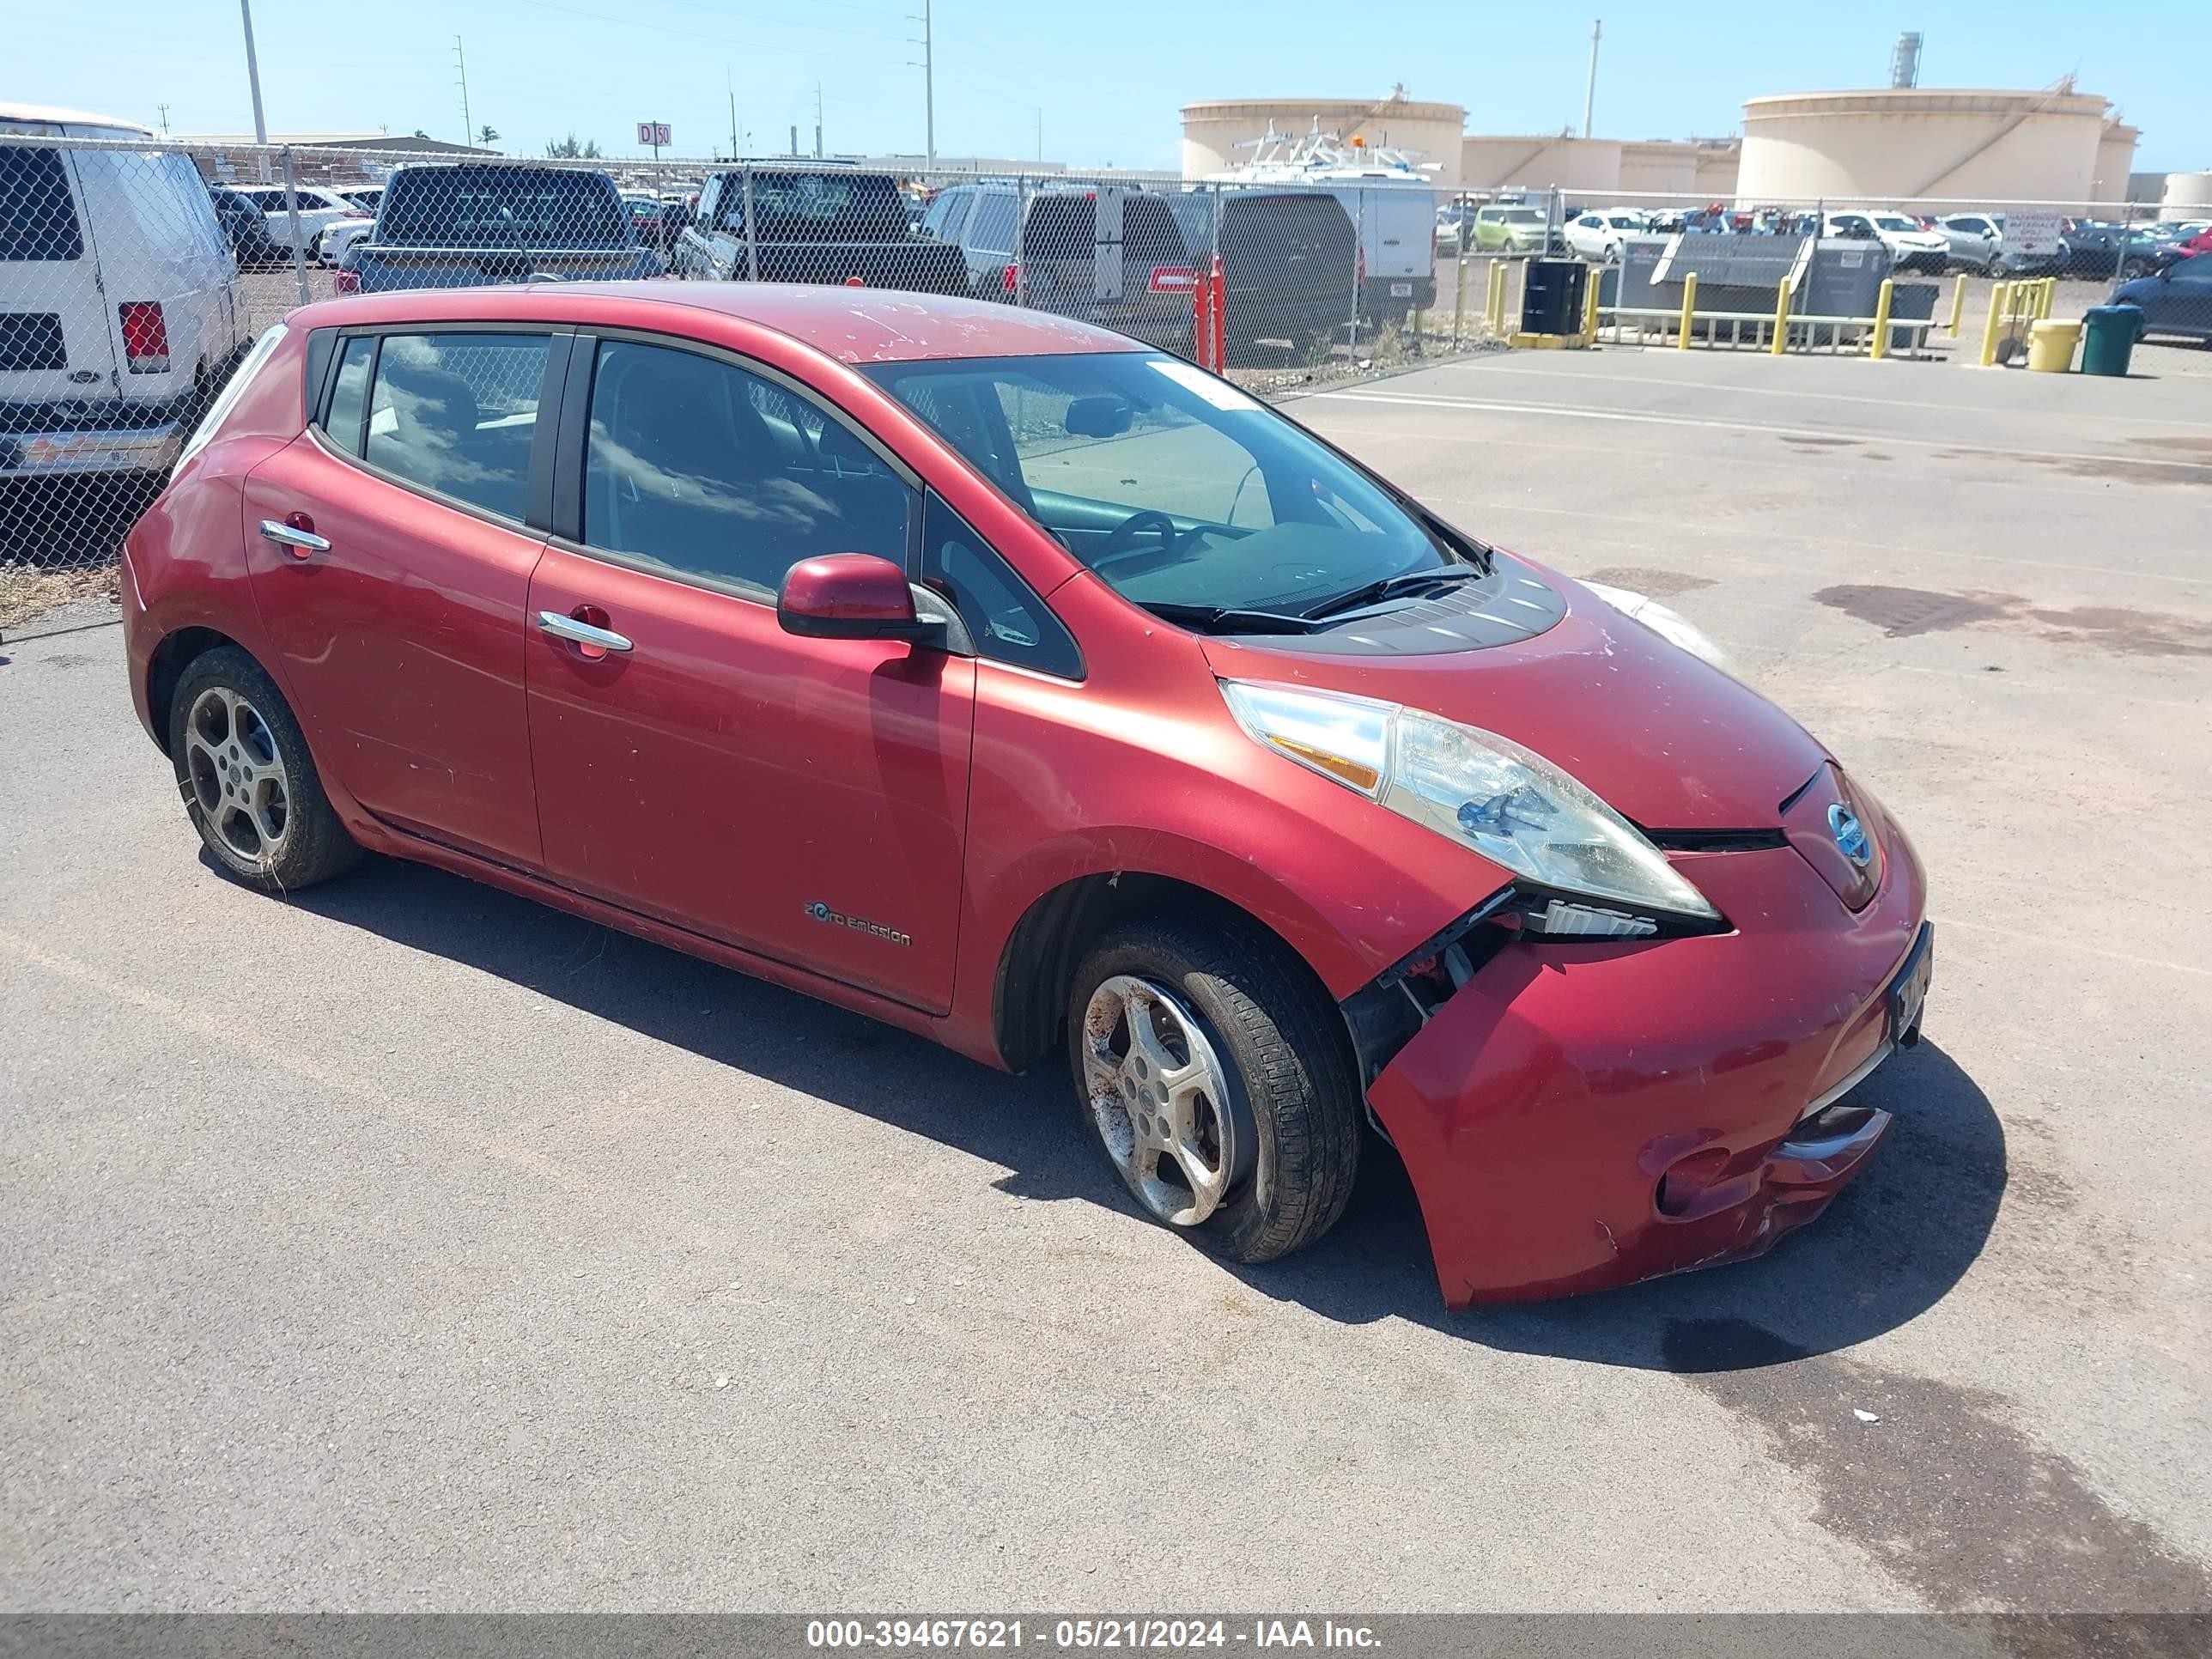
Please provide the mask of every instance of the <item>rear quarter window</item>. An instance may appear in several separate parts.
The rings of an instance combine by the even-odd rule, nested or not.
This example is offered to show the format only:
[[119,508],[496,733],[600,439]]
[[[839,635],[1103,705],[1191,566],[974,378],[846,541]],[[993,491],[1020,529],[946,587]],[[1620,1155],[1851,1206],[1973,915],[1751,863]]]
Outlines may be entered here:
[[0,262],[66,261],[80,258],[85,249],[64,161],[58,149],[40,148],[0,149]]

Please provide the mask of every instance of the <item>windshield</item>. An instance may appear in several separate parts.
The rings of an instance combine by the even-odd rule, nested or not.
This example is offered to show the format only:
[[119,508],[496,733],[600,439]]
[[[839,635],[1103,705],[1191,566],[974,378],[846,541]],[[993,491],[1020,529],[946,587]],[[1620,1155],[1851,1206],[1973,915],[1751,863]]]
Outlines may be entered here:
[[1524,209],[1515,209],[1500,211],[1494,216],[1496,222],[1511,224],[1533,224],[1540,222],[1540,216],[1533,210]]
[[1299,617],[1382,580],[1467,567],[1384,490],[1273,410],[1182,361],[1165,355],[1129,352],[886,363],[863,371],[923,419],[1085,563],[1133,602],[1173,611],[1222,610]]
[[1918,231],[1921,228],[1916,221],[1897,215],[1876,216],[1875,222],[1879,228],[1896,231]]

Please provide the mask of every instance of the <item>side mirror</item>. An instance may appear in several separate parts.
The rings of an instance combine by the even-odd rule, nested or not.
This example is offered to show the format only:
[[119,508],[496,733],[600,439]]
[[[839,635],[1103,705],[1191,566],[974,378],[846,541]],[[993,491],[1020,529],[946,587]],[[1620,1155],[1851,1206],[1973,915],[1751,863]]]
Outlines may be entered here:
[[1064,419],[1065,428],[1070,435],[1103,439],[1112,438],[1127,431],[1133,416],[1129,404],[1122,398],[1111,396],[1089,396],[1074,398],[1068,404]]
[[777,616],[781,629],[797,636],[839,639],[890,639],[927,642],[943,636],[945,623],[919,617],[904,571],[889,560],[872,554],[847,553],[814,556],[799,562],[787,573],[777,597]]

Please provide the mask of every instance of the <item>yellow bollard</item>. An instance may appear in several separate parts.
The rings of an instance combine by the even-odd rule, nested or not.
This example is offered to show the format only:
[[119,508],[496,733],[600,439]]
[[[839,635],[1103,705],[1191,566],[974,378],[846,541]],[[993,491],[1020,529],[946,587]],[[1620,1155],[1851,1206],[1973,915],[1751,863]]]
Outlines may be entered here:
[[1601,270],[1589,267],[1585,289],[1585,303],[1582,332],[1586,341],[1595,342],[1598,330],[1601,294]]
[[1685,276],[1677,349],[1687,350],[1691,344],[1698,282],[1696,272],[1690,272]]
[[1960,330],[1966,292],[1967,276],[1962,272],[1956,277],[1948,327],[1949,337],[1956,340]]
[[1467,259],[1465,243],[1468,228],[1463,223],[1462,229],[1462,244],[1456,258],[1452,332],[1452,338],[1455,347],[1462,340],[1466,290]]
[[2005,308],[2009,301],[2008,284],[2000,282],[1992,287],[1979,361],[1980,366],[1987,368],[1995,365],[1998,343],[2003,325]]
[[1506,272],[1503,260],[1492,258],[1489,269],[1489,278],[1486,301],[1486,323],[1493,335],[1502,332]]
[[1783,356],[1786,349],[1791,294],[1790,283],[1786,279],[1778,284],[1778,296],[1774,324],[1774,333],[1770,349],[1771,355]]
[[1880,286],[1873,334],[1869,354],[1871,359],[1880,360],[1887,357],[1889,345],[1889,324],[1893,298],[1894,279],[1885,277]]

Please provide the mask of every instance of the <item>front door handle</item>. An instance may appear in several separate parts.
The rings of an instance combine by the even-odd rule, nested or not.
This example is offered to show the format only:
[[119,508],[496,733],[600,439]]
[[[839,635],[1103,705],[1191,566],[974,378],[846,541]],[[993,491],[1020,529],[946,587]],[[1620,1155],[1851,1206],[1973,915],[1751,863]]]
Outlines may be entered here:
[[[264,519],[260,522],[259,530],[263,537],[291,550],[295,556],[304,558],[313,554],[327,552],[331,545],[329,540],[313,532],[313,528],[271,519]],[[292,518],[305,520],[305,515],[295,514]]]
[[538,615],[538,625],[542,631],[550,635],[603,652],[628,653],[633,649],[632,640],[620,634],[556,611],[542,611]]

